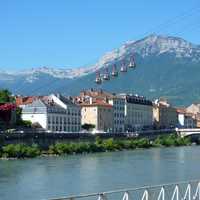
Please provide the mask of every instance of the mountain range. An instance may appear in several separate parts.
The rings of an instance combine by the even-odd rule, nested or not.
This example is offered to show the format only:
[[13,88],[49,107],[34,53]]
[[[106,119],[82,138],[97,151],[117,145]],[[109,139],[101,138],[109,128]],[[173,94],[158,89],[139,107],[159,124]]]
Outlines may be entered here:
[[[61,92],[68,95],[77,95],[80,91],[80,90],[92,88],[104,89],[109,91],[123,93],[133,93],[145,96],[148,98],[153,99],[160,97],[166,97],[173,104],[178,106],[187,105],[200,100],[200,45],[193,44],[181,38],[169,36],[155,35],[150,35],[140,40],[134,41],[128,41],[119,48],[107,53],[95,64],[91,66],[70,69],[68,68],[41,67],[23,71],[13,72],[0,71],[0,87],[10,89],[14,94],[31,95],[37,95]],[[98,70],[102,75],[107,67],[111,73],[113,65],[116,64],[118,71],[122,63],[128,64],[129,60],[133,55],[137,66],[135,69],[128,69],[128,73],[119,73],[118,78],[113,78],[109,81],[105,81],[100,85],[96,85],[94,81]]]

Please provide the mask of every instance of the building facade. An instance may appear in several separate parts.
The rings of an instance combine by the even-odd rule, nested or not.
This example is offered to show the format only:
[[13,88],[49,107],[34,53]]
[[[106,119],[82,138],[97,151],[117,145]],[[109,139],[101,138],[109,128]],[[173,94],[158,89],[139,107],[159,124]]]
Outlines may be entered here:
[[153,109],[152,102],[144,97],[141,97],[137,95],[132,95],[123,94],[119,95],[125,100],[124,110],[125,122],[125,131],[131,132],[136,130],[147,129],[151,129],[153,125]]
[[39,124],[43,129],[54,132],[79,132],[81,129],[81,111],[79,106],[75,104],[69,99],[61,95],[56,95],[52,94],[52,95],[46,97],[42,97],[35,100],[31,103],[23,106],[22,113],[22,119],[24,120],[28,120],[32,122],[32,124]]
[[197,126],[197,120],[196,115],[188,112],[187,113],[187,109],[183,108],[177,108],[178,118],[178,127],[183,128],[196,128]]
[[200,104],[196,103],[194,103],[192,104],[186,108],[186,112],[191,113],[194,115],[200,114]]
[[166,128],[173,128],[177,126],[178,122],[178,115],[176,109],[177,108],[172,107],[166,100],[156,100],[154,104],[153,109],[154,124],[157,128],[161,129]]
[[113,106],[113,132],[116,133],[121,133],[125,132],[125,100],[122,98],[116,95],[117,96],[112,95],[114,96],[109,97],[108,103]]
[[81,113],[82,119],[81,121],[82,125],[87,124],[91,124],[95,127],[93,131],[96,132],[112,132],[113,126],[113,110],[112,105],[102,101],[95,101],[88,103],[84,103],[80,104],[81,108]]
[[109,127],[109,130],[111,130],[115,133],[121,133],[125,131],[124,125],[125,121],[125,117],[124,113],[125,107],[125,100],[118,95],[114,94],[101,90],[96,90],[92,89],[90,90],[82,91],[80,94],[76,99],[78,103],[92,104],[90,103],[93,102],[98,102],[112,106],[112,110],[113,115],[111,119],[111,114],[108,119],[113,121],[108,123],[111,125],[111,124],[113,125]]

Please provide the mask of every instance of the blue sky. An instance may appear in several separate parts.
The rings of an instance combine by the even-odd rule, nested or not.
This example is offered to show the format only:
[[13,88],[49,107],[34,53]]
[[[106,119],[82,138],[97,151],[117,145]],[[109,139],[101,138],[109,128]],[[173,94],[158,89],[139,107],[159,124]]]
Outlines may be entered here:
[[26,0],[0,0],[0,70],[15,70],[42,66],[67,67],[74,67],[91,65],[97,61],[104,53],[120,46],[126,41],[139,39],[153,32],[160,34],[164,34],[178,36],[182,37],[194,43],[200,44],[200,4],[199,0],[169,0],[165,1],[161,0],[99,0],[34,0],[30,1]]

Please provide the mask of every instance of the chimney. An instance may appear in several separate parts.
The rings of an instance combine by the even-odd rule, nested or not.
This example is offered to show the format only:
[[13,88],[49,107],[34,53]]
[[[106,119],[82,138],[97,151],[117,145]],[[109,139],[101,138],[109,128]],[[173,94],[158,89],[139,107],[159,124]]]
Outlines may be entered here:
[[93,101],[92,97],[89,97],[89,103],[90,105],[94,102]]

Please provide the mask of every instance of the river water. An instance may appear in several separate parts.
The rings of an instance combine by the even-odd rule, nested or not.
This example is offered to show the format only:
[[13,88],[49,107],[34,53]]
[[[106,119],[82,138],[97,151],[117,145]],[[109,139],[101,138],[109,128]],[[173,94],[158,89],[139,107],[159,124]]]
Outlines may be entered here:
[[117,189],[147,185],[173,182],[187,180],[200,179],[200,146],[192,146],[190,147],[164,148],[157,148],[144,150],[140,150],[117,152],[113,152],[83,155],[78,155],[58,157],[50,157],[21,160],[0,160],[0,200],[37,200],[76,194],[85,193],[99,192]]

